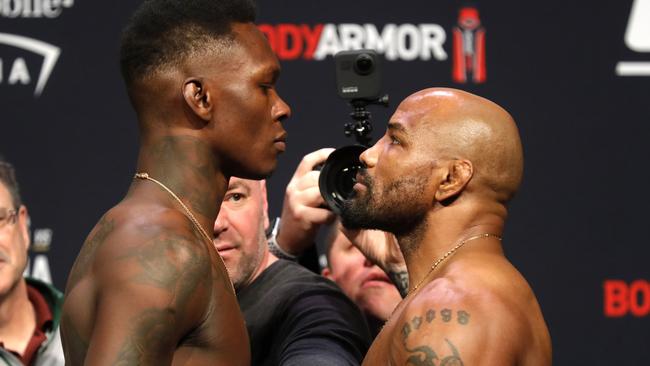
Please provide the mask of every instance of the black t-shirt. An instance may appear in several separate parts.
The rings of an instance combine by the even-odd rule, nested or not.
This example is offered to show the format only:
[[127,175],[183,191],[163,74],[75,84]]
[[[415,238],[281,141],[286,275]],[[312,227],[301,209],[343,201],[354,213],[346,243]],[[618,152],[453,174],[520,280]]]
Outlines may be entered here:
[[309,271],[297,264],[286,260],[278,260],[263,272],[252,284],[238,292],[237,296],[246,322],[251,344],[252,365],[303,365],[316,366],[359,365],[372,341],[363,315],[354,303],[331,281]]

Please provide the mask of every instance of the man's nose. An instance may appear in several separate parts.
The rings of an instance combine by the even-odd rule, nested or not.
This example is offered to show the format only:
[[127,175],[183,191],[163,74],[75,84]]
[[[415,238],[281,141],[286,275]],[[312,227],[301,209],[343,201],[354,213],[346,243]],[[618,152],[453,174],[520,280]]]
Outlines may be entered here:
[[229,223],[227,210],[222,207],[215,221],[213,231],[214,229],[214,237],[218,237],[223,232],[228,230]]
[[374,167],[376,165],[377,159],[377,153],[376,149],[378,144],[375,144],[375,145],[367,149],[361,154],[359,158],[362,163],[368,168]]
[[290,117],[291,115],[291,109],[287,103],[276,93],[277,99],[273,107],[272,112],[274,120],[283,120]]

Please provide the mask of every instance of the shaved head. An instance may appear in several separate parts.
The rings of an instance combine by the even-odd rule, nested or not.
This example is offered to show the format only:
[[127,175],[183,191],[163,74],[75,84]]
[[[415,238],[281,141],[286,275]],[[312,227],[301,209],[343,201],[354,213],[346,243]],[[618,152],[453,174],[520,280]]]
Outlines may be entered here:
[[401,103],[389,121],[385,135],[372,147],[361,154],[360,158],[367,168],[359,171],[354,196],[345,203],[342,212],[342,224],[349,228],[361,228],[378,229],[391,232],[399,236],[405,233],[425,232],[429,213],[461,201],[480,203],[471,207],[483,207],[479,210],[507,213],[492,204],[504,207],[517,191],[523,175],[523,153],[518,131],[513,119],[504,109],[489,100],[460,90],[444,88],[429,88],[410,95]]
[[518,130],[513,119],[508,112],[493,102],[473,94],[459,90],[443,88],[430,88],[418,92],[405,99],[400,105],[394,119],[399,121],[402,116],[413,118],[420,132],[422,148],[431,153],[433,158],[465,159],[471,161],[473,168],[473,176],[466,190],[488,189],[494,192],[498,201],[503,202],[510,200],[519,187],[523,173],[523,153]]

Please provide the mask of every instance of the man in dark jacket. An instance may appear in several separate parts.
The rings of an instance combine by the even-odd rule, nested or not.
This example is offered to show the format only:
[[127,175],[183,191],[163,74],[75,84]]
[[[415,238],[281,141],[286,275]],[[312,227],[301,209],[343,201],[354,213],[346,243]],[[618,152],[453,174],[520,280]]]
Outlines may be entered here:
[[356,365],[360,363],[370,342],[370,335],[363,316],[360,311],[334,283],[304,268],[295,262],[279,259],[269,251],[266,240],[266,230],[269,226],[265,182],[248,180],[232,177],[214,226],[215,245],[225,263],[236,290],[238,300],[246,322],[251,344],[252,365]]

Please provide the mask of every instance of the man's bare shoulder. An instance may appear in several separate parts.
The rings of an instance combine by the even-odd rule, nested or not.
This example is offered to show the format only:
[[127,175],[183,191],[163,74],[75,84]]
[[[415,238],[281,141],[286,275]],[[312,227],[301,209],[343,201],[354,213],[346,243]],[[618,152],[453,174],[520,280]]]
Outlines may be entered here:
[[525,364],[545,365],[550,352],[550,346],[545,345],[547,333],[539,308],[530,288],[520,275],[516,276],[513,268],[499,265],[491,270],[468,267],[447,272],[443,276],[428,283],[406,303],[396,325],[403,348],[402,356],[407,363],[416,360],[448,359],[448,364],[456,364],[451,361],[479,365],[510,365],[521,364],[521,360],[534,353],[535,362]]
[[[399,338],[399,352],[395,352],[397,364],[420,364],[424,365],[445,364],[454,365],[459,364],[498,364],[505,365],[512,364],[508,359],[509,342],[515,334],[502,316],[508,317],[501,301],[468,289],[446,278],[439,278],[424,286],[407,301],[395,324],[393,339]],[[491,350],[497,348],[501,349],[501,355],[494,354]],[[499,323],[506,327],[496,332]],[[475,362],[490,359],[492,363]]]
[[[194,231],[190,223],[180,212],[151,205],[124,205],[120,204],[106,213],[89,235],[75,263],[69,280],[64,308],[63,334],[68,346],[68,356],[80,359],[111,353],[118,359],[125,360],[141,356],[145,344],[153,345],[153,350],[166,350],[162,357],[170,357],[181,339],[202,324],[210,308],[213,286],[211,278],[212,262],[208,247]],[[161,342],[153,344],[151,336],[155,333]]]
[[[120,272],[134,260],[149,267],[156,258],[164,257],[181,265],[185,262],[209,263],[210,259],[205,241],[201,239],[189,220],[180,211],[153,204],[136,204],[123,202],[114,207],[103,216],[88,236],[79,254],[71,273],[67,288],[73,288],[83,278],[90,276],[96,281],[101,281],[101,277],[108,276],[113,283],[115,272]],[[208,272],[210,267],[204,267]]]

